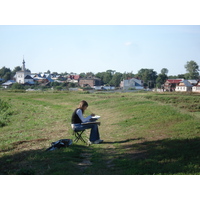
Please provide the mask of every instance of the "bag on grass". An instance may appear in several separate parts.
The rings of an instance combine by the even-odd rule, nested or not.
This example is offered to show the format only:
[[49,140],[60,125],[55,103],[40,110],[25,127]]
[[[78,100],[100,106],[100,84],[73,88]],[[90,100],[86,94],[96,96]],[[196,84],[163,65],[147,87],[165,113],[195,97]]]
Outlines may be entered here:
[[63,147],[67,147],[71,145],[72,143],[72,139],[62,139],[60,140],[59,140],[55,142],[52,142],[51,144],[51,148],[50,146],[47,150],[46,148],[46,151],[50,151],[58,149]]

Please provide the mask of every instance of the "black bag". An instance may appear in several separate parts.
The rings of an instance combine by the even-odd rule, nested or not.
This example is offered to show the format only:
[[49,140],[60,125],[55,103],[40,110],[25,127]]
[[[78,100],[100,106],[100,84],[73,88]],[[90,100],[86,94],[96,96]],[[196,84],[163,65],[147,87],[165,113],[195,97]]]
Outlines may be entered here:
[[46,150],[46,151],[50,151],[58,149],[63,147],[67,147],[71,145],[72,144],[72,140],[70,139],[62,139],[55,142],[52,142],[51,145],[52,146],[47,149]]

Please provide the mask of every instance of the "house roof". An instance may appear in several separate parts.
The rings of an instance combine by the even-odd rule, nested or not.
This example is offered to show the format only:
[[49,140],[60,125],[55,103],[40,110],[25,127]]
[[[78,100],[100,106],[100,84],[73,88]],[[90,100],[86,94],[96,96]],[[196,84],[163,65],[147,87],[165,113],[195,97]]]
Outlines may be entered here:
[[2,86],[8,86],[13,84],[14,83],[16,82],[12,80],[8,80],[8,81],[2,84]]
[[182,79],[169,79],[165,82],[173,83],[177,83],[176,84],[181,82],[182,81],[184,80]]
[[195,87],[200,87],[200,81],[194,86]]
[[34,79],[29,75],[28,75],[24,78],[27,79]]
[[196,80],[188,80],[192,85],[193,83],[193,85],[198,83],[198,81]]
[[77,80],[80,78],[80,75],[74,75],[74,79]]
[[187,87],[193,87],[192,83],[191,85],[190,82],[188,80],[184,80],[179,83],[185,83],[183,84]]
[[90,77],[86,78],[80,78],[80,80],[102,80],[99,78],[93,77]]
[[50,82],[54,82],[54,80],[53,80],[49,77],[45,78]]

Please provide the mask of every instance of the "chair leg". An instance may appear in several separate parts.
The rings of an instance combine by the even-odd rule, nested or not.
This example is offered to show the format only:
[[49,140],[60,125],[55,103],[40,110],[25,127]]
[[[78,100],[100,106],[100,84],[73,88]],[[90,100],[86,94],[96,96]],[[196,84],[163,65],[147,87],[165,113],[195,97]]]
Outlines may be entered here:
[[74,142],[78,142],[80,140],[86,144],[88,143],[83,139],[82,135],[85,130],[81,131],[78,131],[80,132],[74,131],[75,138]]

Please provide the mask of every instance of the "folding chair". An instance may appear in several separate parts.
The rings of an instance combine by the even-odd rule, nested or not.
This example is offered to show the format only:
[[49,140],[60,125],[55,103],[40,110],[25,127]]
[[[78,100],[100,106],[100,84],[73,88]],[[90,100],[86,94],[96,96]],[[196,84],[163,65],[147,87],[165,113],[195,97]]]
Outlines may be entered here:
[[74,130],[73,129],[73,134],[75,137],[74,143],[75,141],[75,143],[79,141],[79,140],[83,142],[88,145],[89,143],[85,140],[87,139],[84,139],[82,134],[87,130],[85,129],[83,130],[78,130],[80,131]]

